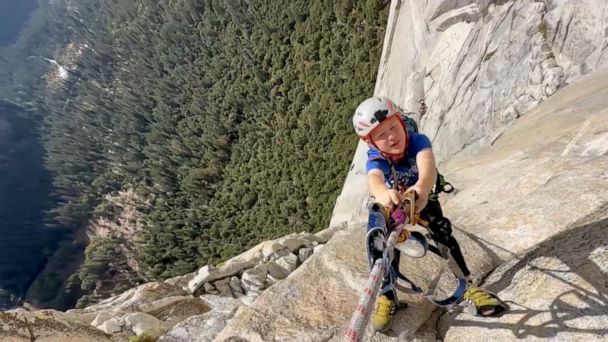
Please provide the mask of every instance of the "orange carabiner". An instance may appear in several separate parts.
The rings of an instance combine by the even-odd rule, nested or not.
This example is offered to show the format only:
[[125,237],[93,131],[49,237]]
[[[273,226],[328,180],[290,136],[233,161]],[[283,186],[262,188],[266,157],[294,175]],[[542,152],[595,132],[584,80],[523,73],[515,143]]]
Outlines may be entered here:
[[405,209],[409,211],[409,215],[410,223],[412,226],[416,225],[418,217],[415,206],[416,196],[415,192],[408,192],[405,195],[404,201],[403,199]]

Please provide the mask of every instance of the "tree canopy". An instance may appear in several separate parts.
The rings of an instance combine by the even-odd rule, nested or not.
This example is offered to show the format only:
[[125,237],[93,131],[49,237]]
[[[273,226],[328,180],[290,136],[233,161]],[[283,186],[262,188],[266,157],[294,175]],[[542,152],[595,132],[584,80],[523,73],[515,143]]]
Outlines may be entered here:
[[[60,63],[76,63],[60,86],[39,86],[40,71],[13,67],[6,76],[15,81],[10,92],[22,105],[31,105],[42,113],[42,137],[46,152],[46,165],[52,174],[56,204],[51,215],[58,224],[78,228],[94,215],[107,215],[106,195],[133,189],[141,199],[137,209],[143,214],[145,225],[136,241],[123,241],[116,237],[95,241],[87,250],[87,260],[76,277],[86,291],[106,294],[107,282],[125,282],[119,271],[102,267],[104,258],[127,258],[117,244],[134,242],[141,275],[163,278],[190,272],[200,266],[225,260],[262,241],[298,231],[314,232],[326,228],[336,198],[342,186],[357,142],[349,120],[358,102],[372,95],[383,41],[387,11],[377,0],[288,0],[264,1],[220,0],[81,0],[49,4],[43,25],[50,28],[45,53]],[[23,43],[43,52],[35,34]],[[126,263],[116,262],[123,269]]]

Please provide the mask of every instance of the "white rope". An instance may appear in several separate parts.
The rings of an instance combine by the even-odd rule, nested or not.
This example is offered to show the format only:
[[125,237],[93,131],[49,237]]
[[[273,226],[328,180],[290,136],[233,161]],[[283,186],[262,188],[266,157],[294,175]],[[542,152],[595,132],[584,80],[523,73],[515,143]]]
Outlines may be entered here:
[[368,323],[371,311],[379,290],[383,277],[388,273],[390,265],[394,256],[394,248],[396,241],[404,226],[403,224],[396,227],[389,236],[382,259],[376,260],[373,267],[366,286],[360,298],[358,305],[347,329],[345,335],[348,341],[357,342],[361,340]]

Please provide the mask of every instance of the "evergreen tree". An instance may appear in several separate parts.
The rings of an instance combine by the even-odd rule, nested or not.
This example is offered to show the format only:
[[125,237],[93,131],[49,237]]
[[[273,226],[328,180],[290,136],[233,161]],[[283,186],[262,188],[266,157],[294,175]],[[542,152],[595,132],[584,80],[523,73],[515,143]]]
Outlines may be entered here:
[[[111,283],[121,288],[135,284],[143,277],[167,277],[192,271],[199,266],[224,260],[261,241],[296,231],[316,231],[326,227],[356,144],[349,119],[357,103],[372,94],[387,13],[375,0],[302,1],[182,0],[169,1],[135,0],[78,0],[65,3],[65,12],[55,11],[46,22],[49,32],[61,34],[47,49],[71,43],[78,47],[78,65],[58,87],[35,85],[35,77],[26,73],[20,86],[11,85],[13,95],[25,90],[33,95],[29,100],[20,98],[45,115],[42,134],[57,201],[52,218],[77,230],[95,215],[111,216],[116,214],[105,198],[121,191],[135,190],[144,228],[134,241],[123,241],[121,236],[94,239],[86,253],[86,261],[74,278],[88,294],[80,304],[111,294]],[[138,276],[128,271],[126,262],[104,264],[108,259],[127,260],[132,257],[118,245],[136,243],[136,257],[142,267]],[[37,46],[36,37],[30,35],[29,44]]]

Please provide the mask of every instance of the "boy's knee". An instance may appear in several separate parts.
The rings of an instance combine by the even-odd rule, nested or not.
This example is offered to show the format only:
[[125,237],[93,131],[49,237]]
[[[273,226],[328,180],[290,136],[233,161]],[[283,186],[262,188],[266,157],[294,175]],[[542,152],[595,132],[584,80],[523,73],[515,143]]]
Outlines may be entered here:
[[448,244],[452,237],[452,226],[450,220],[444,217],[439,217],[429,222],[429,227],[434,236],[437,241],[444,244]]

